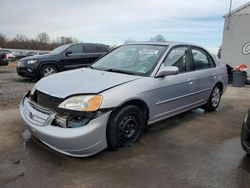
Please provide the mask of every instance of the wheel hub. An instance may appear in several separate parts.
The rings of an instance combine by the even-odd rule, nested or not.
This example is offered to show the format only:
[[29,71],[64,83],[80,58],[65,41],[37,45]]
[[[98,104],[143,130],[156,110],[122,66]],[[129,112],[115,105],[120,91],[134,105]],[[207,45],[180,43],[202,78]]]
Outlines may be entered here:
[[49,67],[45,69],[44,72],[44,76],[48,76],[52,74],[55,74],[56,73],[54,69],[50,67]]
[[218,103],[219,105],[220,99],[220,94],[221,96],[219,88],[216,87],[213,92],[212,95],[212,103],[213,107],[217,107]]
[[138,122],[136,117],[132,115],[130,115],[125,118],[121,122],[118,127],[119,131],[118,139],[121,144],[125,146],[132,144],[136,138],[138,134],[139,130]]

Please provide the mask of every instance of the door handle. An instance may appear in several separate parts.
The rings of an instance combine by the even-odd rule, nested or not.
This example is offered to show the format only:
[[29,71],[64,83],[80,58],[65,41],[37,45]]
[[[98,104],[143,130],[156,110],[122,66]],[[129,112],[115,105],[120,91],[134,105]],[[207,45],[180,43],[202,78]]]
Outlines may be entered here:
[[215,73],[212,74],[213,79],[216,79],[217,77]]
[[193,78],[192,80],[191,78],[187,80],[190,85],[193,84]]

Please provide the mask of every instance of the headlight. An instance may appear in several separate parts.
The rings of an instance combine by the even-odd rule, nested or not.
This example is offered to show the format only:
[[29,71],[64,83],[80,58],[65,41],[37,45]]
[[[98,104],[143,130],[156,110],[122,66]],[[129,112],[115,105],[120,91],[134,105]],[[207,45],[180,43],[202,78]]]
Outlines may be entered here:
[[102,96],[98,95],[87,95],[83,96],[77,96],[71,97],[62,102],[59,106],[59,108],[68,109],[68,110],[85,111],[94,111],[98,110],[98,109],[101,104],[102,100]]
[[38,60],[29,60],[28,59],[27,64],[33,64],[37,63]]

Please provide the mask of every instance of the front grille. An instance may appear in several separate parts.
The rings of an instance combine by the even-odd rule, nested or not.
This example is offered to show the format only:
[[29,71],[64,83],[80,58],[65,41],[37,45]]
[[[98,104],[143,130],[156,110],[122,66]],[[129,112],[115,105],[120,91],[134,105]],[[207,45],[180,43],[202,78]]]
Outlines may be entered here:
[[37,90],[36,90],[32,96],[31,95],[31,100],[37,103],[43,107],[51,109],[55,111],[58,111],[58,106],[62,101],[63,103],[63,99],[61,98],[54,97],[44,93]]
[[23,110],[23,115],[24,115],[26,120],[32,124],[38,126],[47,126],[46,121],[49,125],[52,120],[50,118],[53,113],[47,109],[42,108],[38,106],[37,105],[32,103],[31,101],[26,100],[24,101]]

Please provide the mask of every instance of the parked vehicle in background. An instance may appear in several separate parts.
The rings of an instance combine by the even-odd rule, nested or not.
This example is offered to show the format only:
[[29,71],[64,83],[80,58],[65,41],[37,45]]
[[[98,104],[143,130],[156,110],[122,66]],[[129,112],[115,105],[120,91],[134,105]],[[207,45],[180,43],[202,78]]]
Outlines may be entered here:
[[127,44],[117,48],[87,68],[80,69],[50,76],[39,81],[30,92],[26,94],[20,105],[21,116],[35,137],[53,149],[64,154],[78,157],[92,155],[108,147],[112,149],[131,146],[139,140],[145,126],[194,108],[202,106],[209,111],[214,111],[218,107],[221,97],[227,86],[227,74],[226,67],[218,62],[211,54],[201,47],[185,43],[169,42],[167,43],[143,43]]
[[10,61],[14,61],[15,59],[15,57],[11,51],[3,49],[0,49],[0,66],[7,66],[9,62]]
[[243,149],[246,153],[250,155],[250,109],[249,109],[245,116],[242,127],[241,132],[241,144]]
[[78,68],[85,67],[92,63],[99,58],[103,56],[111,50],[107,45],[102,44],[82,43],[74,43],[70,44],[63,45],[53,50],[47,54],[41,55],[37,55],[24,58],[20,59],[17,65],[17,72],[20,76],[34,78],[40,78],[59,72]]

